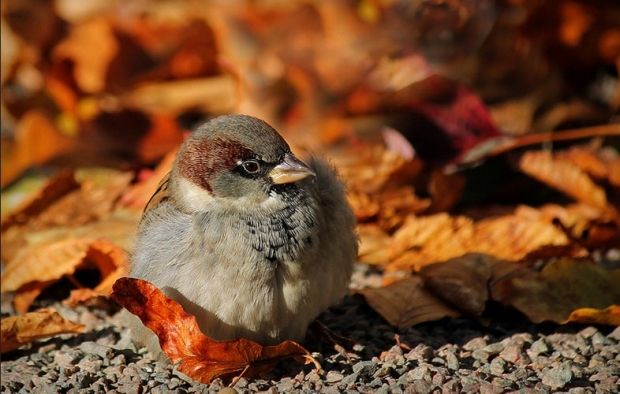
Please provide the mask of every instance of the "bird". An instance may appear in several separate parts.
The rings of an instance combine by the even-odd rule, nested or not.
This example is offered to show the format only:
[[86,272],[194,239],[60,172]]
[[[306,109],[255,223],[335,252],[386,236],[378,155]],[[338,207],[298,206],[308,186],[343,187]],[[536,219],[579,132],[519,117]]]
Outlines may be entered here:
[[[274,128],[260,119],[246,115],[223,115],[201,124],[181,145],[170,173],[166,175],[146,206],[139,226],[129,276],[151,282],[195,317],[202,332],[216,340],[250,339],[267,346],[286,340],[303,341],[309,325],[320,313],[341,300],[347,291],[358,248],[355,218],[346,198],[345,188],[332,165],[313,155],[305,163],[294,155],[286,141]],[[133,338],[159,357],[162,353],[156,337],[132,315],[129,323]]]

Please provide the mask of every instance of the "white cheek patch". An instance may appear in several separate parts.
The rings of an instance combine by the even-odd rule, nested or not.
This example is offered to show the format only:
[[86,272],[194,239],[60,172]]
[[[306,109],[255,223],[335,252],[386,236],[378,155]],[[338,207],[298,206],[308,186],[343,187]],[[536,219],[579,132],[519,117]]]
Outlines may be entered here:
[[183,177],[180,177],[178,183],[178,200],[183,208],[189,212],[203,212],[215,209],[220,209],[229,210],[232,212],[256,213],[257,209],[267,213],[281,209],[287,204],[276,196],[271,195],[265,199],[257,199],[257,197],[244,197],[233,199],[215,197],[211,193]]
[[182,177],[180,177],[178,185],[179,193],[179,198],[183,207],[190,211],[194,212],[207,210],[213,203],[215,199],[208,191]]

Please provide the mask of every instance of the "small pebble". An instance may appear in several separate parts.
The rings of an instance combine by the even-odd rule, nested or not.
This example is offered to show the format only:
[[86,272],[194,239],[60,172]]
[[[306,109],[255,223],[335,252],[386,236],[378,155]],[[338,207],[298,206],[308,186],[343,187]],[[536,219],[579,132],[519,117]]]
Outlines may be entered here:
[[341,384],[347,386],[354,383],[358,380],[359,376],[359,372],[354,372],[354,373],[344,376],[341,382]]
[[463,349],[470,351],[473,351],[485,347],[487,344],[486,338],[482,337],[477,337],[472,339],[465,344],[463,345]]
[[449,370],[458,370],[460,365],[458,359],[454,353],[448,352],[450,353],[446,353],[445,357],[446,361],[446,364]]
[[620,341],[620,325],[613,330],[613,331],[608,334],[608,338],[618,341]]
[[474,359],[479,360],[485,362],[487,361],[489,357],[489,353],[484,350],[480,349],[478,349],[473,351],[472,356]]
[[429,361],[433,356],[434,352],[432,348],[428,346],[423,344],[419,344],[405,355],[406,359],[408,360]]
[[341,381],[343,379],[343,375],[341,373],[334,371],[328,371],[326,377],[326,381],[329,383],[333,383]]
[[382,365],[372,376],[376,378],[380,378],[385,376],[389,374],[394,369],[389,365]]
[[424,380],[416,380],[412,383],[413,389],[413,393],[427,394],[431,392],[432,388],[432,384],[431,383]]
[[505,347],[499,354],[498,356],[504,360],[511,363],[516,363],[522,359],[522,343],[515,343],[513,342]]
[[505,371],[506,369],[506,363],[503,359],[498,357],[498,358],[493,359],[490,364],[490,372],[494,375],[498,376],[502,375]]
[[528,349],[528,354],[530,354],[530,357],[535,357],[540,354],[544,354],[548,352],[549,348],[547,344],[544,339],[540,338],[532,344],[529,350]]
[[436,373],[432,378],[431,382],[432,380],[433,385],[437,386],[441,386],[444,382],[445,380],[445,376],[439,373]]
[[358,373],[364,375],[373,375],[378,368],[378,364],[376,362],[370,361],[361,361],[355,364],[354,364],[352,369],[354,373]]
[[283,378],[277,385],[278,392],[291,392],[294,388],[295,385],[293,380],[289,378]]
[[108,359],[112,357],[113,353],[113,349],[107,346],[101,345],[95,342],[89,341],[85,341],[87,342],[82,342],[79,346],[80,350],[87,354],[92,354],[97,356],[103,359]]
[[565,386],[569,382],[570,382],[573,376],[571,370],[570,365],[566,363],[559,366],[555,367],[543,372],[542,373],[542,383],[554,389],[559,389]]
[[607,345],[611,344],[610,340],[599,332],[597,332],[592,335],[591,340],[591,341],[594,346],[603,345]]
[[411,380],[415,380],[424,379],[425,376],[430,376],[428,367],[424,366],[420,366],[408,372],[408,374]]
[[488,345],[483,348],[484,351],[490,355],[496,355],[500,353],[504,348],[504,344],[500,342],[496,342]]
[[597,328],[590,326],[584,329],[579,332],[579,335],[585,338],[591,338],[594,334],[598,332]]

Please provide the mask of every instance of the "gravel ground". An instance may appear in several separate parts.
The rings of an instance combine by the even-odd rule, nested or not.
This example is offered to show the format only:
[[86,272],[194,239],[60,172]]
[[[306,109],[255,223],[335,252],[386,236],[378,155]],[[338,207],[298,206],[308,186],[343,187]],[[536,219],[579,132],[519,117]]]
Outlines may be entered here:
[[[209,385],[198,384],[176,372],[172,366],[151,359],[145,349],[137,348],[128,335],[128,330],[119,325],[117,311],[82,307],[68,310],[57,303],[53,305],[66,317],[86,325],[86,332],[76,336],[60,336],[4,355],[1,365],[1,393],[46,393],[92,392],[101,393],[194,393],[276,392],[373,393],[491,393],[520,392],[616,393],[620,384],[620,328],[545,325],[534,325],[515,313],[499,309],[483,322],[464,318],[427,323],[399,332],[387,324],[357,296],[350,296],[339,306],[332,308],[321,316],[320,320],[335,333],[354,340],[357,344],[349,352],[337,352],[331,347],[310,338],[307,346],[322,364],[324,372],[319,374],[310,367],[287,363],[261,379],[241,379],[230,389],[218,379]],[[376,283],[379,277],[359,268],[354,276],[354,284]],[[2,315],[12,312],[5,298],[2,305]],[[400,347],[396,339],[397,333],[400,339]]]

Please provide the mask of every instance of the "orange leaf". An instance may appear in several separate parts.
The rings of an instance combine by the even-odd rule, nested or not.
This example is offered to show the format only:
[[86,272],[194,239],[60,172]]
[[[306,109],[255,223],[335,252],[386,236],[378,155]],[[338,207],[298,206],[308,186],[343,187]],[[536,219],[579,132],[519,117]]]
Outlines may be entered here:
[[49,205],[61,197],[74,190],[80,187],[78,182],[77,182],[73,171],[62,171],[47,182],[38,193],[25,203],[13,213],[2,220],[2,232],[14,225],[22,224],[26,222],[32,217],[37,215],[44,211]]
[[61,334],[72,333],[79,333],[83,331],[84,326],[65,319],[53,309],[42,309],[20,316],[13,316],[1,319],[1,333],[2,339],[0,349],[1,354],[15,349],[39,339],[50,337]]
[[66,275],[72,275],[80,268],[88,264],[94,265],[100,272],[102,281],[93,289],[104,294],[109,293],[115,280],[125,275],[128,271],[128,258],[125,252],[117,246],[105,240],[96,240],[85,238],[68,238],[63,240],[46,243],[22,250],[6,267],[1,279],[2,291],[16,291],[16,305],[22,313],[26,311],[32,302],[44,288],[54,283]]
[[599,156],[595,150],[577,146],[559,154],[557,155],[561,158],[571,162],[593,177],[602,179],[607,178],[609,170],[606,162]]
[[369,264],[386,264],[389,258],[389,252],[390,238],[378,225],[367,225],[363,224],[358,226],[358,236],[360,240],[360,245],[358,253],[359,261]]
[[95,290],[88,288],[82,288],[78,289],[75,289],[70,292],[70,296],[65,300],[63,301],[63,305],[70,307],[74,307],[83,304],[90,306],[96,305],[100,305],[103,301],[105,299],[105,295]]
[[394,260],[391,265],[396,268],[413,268],[417,270],[422,266],[431,262],[440,261],[459,256],[468,252],[467,244],[472,237],[474,225],[470,219],[463,217],[450,217],[446,212],[429,216],[408,216],[402,226],[394,235],[391,250]]
[[425,289],[422,279],[418,276],[412,276],[408,278],[391,284],[381,288],[370,288],[357,291],[364,296],[369,305],[383,317],[387,321],[394,326],[403,329],[424,322],[436,320],[446,317],[456,317],[460,315],[457,311],[453,309],[441,300]]
[[68,37],[54,48],[53,57],[58,63],[68,58],[75,63],[74,72],[76,82],[83,91],[89,93],[97,93],[105,90],[106,76],[110,63],[119,51],[119,45],[109,22],[105,17],[86,20],[88,21],[73,26]]
[[[591,228],[593,221],[602,218],[598,209],[582,204],[565,207],[549,204],[538,209],[525,206],[518,206],[513,213],[474,221],[466,216],[450,216],[444,213],[427,216],[408,216],[403,224],[396,232],[391,243],[390,269],[411,269],[418,270],[425,265],[454,258],[469,253],[485,253],[504,260],[518,261],[534,251],[551,246],[563,246],[572,244],[564,231],[554,224],[554,220],[558,220],[573,232],[575,237],[579,237],[584,230]],[[606,245],[604,241],[616,237],[618,227],[611,223],[605,234],[597,234],[601,245]]]
[[59,279],[64,275],[73,273],[75,269],[85,258],[89,245],[93,240],[89,239],[73,238],[69,238],[60,241],[39,245],[35,247],[21,251],[16,257],[7,264],[6,269],[2,276],[1,281],[2,291],[17,291],[23,286],[35,281],[46,281]]
[[269,370],[279,361],[286,358],[303,358],[318,365],[305,348],[293,341],[286,341],[274,346],[263,346],[257,343],[243,338],[231,341],[216,341],[206,336],[200,331],[195,317],[185,312],[178,303],[168,298],[156,287],[147,281],[131,278],[120,278],[114,285],[112,299],[139,317],[143,324],[157,334],[162,349],[174,363],[179,363],[178,369],[199,382],[208,383],[218,377],[226,378],[242,373],[250,376]]
[[5,156],[3,148],[0,183],[2,187],[14,180],[24,171],[33,166],[42,164],[59,154],[68,150],[72,144],[71,140],[60,133],[47,115],[38,110],[31,110],[22,116],[15,131],[15,137],[14,144],[7,151]]
[[230,112],[235,106],[237,95],[235,81],[232,77],[225,75],[220,76],[194,79],[187,79],[168,82],[152,83],[142,85],[120,97],[121,105],[131,108],[154,113],[158,112],[174,115],[190,109],[203,110],[210,113],[223,113]]
[[371,147],[360,151],[354,151],[332,157],[344,179],[346,179],[349,188],[357,192],[371,193],[388,190],[391,187],[402,185],[412,181],[420,172],[422,168],[422,162],[416,159],[410,160],[403,158],[399,153],[387,150],[382,147],[376,146]]
[[573,322],[585,324],[599,324],[620,326],[620,305],[612,305],[604,309],[588,308],[580,308],[572,312],[566,321],[567,322]]
[[604,190],[595,184],[585,172],[578,166],[569,161],[554,157],[550,152],[544,151],[531,151],[525,153],[521,158],[519,165],[520,169],[527,174],[568,195],[580,201],[597,208],[606,209],[608,205],[607,197]]
[[[80,225],[96,222],[109,218],[121,194],[127,187],[133,176],[131,173],[123,173],[115,171],[110,171],[97,181],[96,175],[89,181],[84,181],[78,190],[71,190],[53,200],[49,200],[43,195],[43,206],[31,215],[23,217],[18,225],[8,226],[2,235],[2,247],[1,254],[3,259],[10,262],[16,255],[30,244],[34,232],[61,227],[67,232]],[[50,187],[42,192],[54,193],[54,188]],[[98,233],[93,236],[98,239],[102,234]]]
[[155,162],[167,154],[172,150],[176,151],[178,147],[183,141],[183,136],[180,127],[174,117],[164,114],[150,114],[151,127],[147,134],[140,142],[138,149],[138,154],[142,162]]
[[177,153],[177,148],[167,154],[164,158],[158,165],[150,176],[146,179],[130,187],[121,197],[119,203],[122,206],[133,208],[142,211],[156,191],[161,181],[171,170]]
[[347,199],[359,223],[360,222],[366,221],[374,217],[379,214],[380,210],[380,206],[378,202],[370,197],[370,195],[363,193],[347,192]]
[[16,292],[13,298],[13,304],[14,308],[19,314],[23,314],[27,312],[29,308],[35,300],[53,281],[48,281],[44,282],[34,281],[36,282],[31,282],[21,287],[18,292]]

